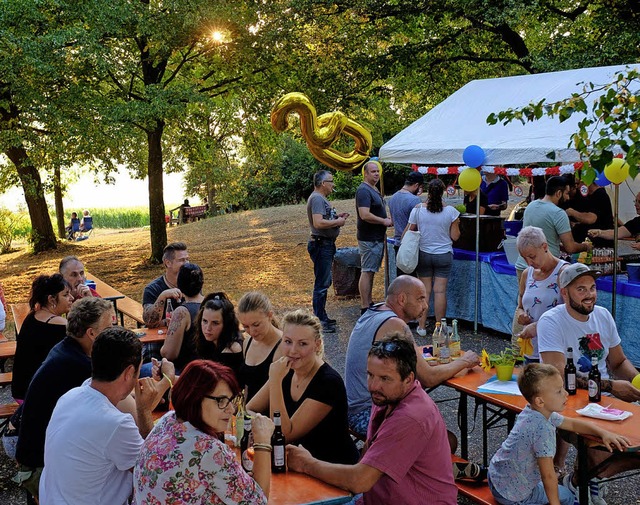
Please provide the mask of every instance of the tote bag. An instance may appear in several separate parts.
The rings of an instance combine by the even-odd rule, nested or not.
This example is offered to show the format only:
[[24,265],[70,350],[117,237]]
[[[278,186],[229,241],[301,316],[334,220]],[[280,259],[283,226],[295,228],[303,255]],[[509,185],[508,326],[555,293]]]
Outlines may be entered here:
[[[402,238],[402,241],[396,256],[396,266],[405,273],[410,274],[415,271],[418,263],[419,251],[419,244],[421,235],[419,230],[415,231],[407,230]],[[416,227],[418,220],[416,215],[416,217]],[[417,208],[419,213],[421,207]]]

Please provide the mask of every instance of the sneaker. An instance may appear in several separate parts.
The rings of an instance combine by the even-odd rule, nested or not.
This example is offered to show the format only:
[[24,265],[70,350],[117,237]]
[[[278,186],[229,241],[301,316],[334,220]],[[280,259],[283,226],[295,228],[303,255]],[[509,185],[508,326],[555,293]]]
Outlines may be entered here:
[[416,333],[421,337],[426,337],[427,333],[426,329],[424,328],[419,328],[419,326],[416,330]]
[[336,331],[336,329],[335,325],[330,324],[323,322],[322,321],[322,325],[323,333],[335,333]]
[[607,505],[605,499],[606,489],[607,483],[598,478],[592,478],[589,482],[590,503],[593,505]]
[[335,325],[337,322],[337,320],[336,319],[332,319],[328,317],[323,322],[331,325]]

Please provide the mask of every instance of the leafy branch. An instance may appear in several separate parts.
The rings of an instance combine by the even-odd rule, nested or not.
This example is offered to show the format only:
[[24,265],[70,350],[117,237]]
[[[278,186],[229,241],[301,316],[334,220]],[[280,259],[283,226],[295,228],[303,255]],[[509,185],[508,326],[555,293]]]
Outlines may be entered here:
[[611,162],[615,153],[622,152],[630,168],[630,176],[635,179],[640,161],[640,133],[638,129],[640,122],[640,73],[635,70],[617,73],[613,82],[601,85],[590,83],[583,84],[582,93],[573,93],[570,97],[548,104],[545,99],[517,109],[511,109],[490,114],[487,118],[487,123],[493,125],[499,122],[505,125],[516,120],[524,124],[538,120],[544,116],[557,117],[561,123],[576,114],[581,114],[585,117],[578,124],[578,131],[571,136],[568,146],[575,148],[585,162],[580,178],[589,185],[596,176],[596,172],[602,172],[605,166]]

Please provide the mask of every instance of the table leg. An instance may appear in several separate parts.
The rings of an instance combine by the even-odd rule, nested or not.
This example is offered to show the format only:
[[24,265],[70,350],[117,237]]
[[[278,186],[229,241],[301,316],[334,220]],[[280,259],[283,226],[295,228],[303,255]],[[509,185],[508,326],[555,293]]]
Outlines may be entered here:
[[468,427],[467,394],[462,392],[460,394],[458,411],[459,417],[459,425],[461,436],[461,457],[466,460],[468,460]]
[[578,467],[578,481],[577,483],[579,487],[579,501],[581,505],[588,505],[589,501],[589,484],[587,458],[587,446],[582,436],[578,435],[577,449]]
[[488,466],[488,443],[487,410],[487,403],[483,401],[482,404],[482,416],[483,438],[483,464],[485,467]]

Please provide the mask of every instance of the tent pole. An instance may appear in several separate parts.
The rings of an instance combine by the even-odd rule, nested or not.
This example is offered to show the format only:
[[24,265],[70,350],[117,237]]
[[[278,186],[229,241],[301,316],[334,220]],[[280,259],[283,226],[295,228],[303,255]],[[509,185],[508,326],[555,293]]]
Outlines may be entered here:
[[479,228],[480,216],[479,212],[480,208],[480,187],[478,187],[476,197],[476,220],[475,253],[475,295],[474,318],[474,335],[477,335],[478,331],[478,317],[479,295],[479,235],[480,237]]
[[614,195],[614,240],[613,263],[612,293],[612,303],[611,312],[615,322],[616,316],[616,304],[617,282],[617,276],[618,270],[617,266],[618,252],[618,229],[619,207],[619,184],[615,184]]

